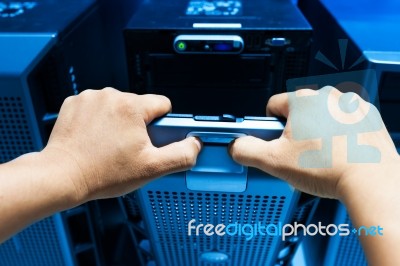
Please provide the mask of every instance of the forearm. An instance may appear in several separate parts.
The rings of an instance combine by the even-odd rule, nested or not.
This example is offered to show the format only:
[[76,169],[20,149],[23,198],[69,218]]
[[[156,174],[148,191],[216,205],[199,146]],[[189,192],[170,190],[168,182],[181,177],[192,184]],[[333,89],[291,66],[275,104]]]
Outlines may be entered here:
[[366,232],[363,230],[360,237],[361,242],[370,265],[400,265],[400,253],[398,252],[400,245],[400,194],[398,190],[400,186],[400,163],[392,163],[376,169],[365,169],[357,173],[359,181],[346,191],[346,195],[342,198],[349,212],[352,222],[356,228],[363,226],[370,228],[372,226],[380,226],[382,235],[375,230],[375,236],[370,234],[365,236]]
[[76,189],[69,176],[75,174],[76,169],[68,166],[73,162],[57,157],[57,153],[51,153],[39,152],[24,155],[10,162],[0,165],[0,243],[4,241],[25,227],[34,222],[51,215],[56,212],[75,206],[81,203],[81,199],[77,196]]
[[43,151],[26,155],[6,164],[0,165],[0,243],[29,224],[59,211],[74,207],[89,200],[114,197],[129,193],[146,183],[158,177],[192,168],[201,149],[201,143],[195,138],[189,138],[161,147],[153,146],[148,134],[146,126],[154,119],[171,111],[171,101],[163,95],[140,95],[119,92],[111,87],[101,90],[86,90],[78,95],[69,97],[64,101],[46,147]]

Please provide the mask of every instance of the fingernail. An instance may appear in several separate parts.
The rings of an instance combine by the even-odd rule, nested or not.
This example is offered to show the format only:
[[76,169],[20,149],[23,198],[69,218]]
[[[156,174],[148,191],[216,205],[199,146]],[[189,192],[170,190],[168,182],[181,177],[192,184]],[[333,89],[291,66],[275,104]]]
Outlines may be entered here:
[[199,150],[203,149],[202,148],[202,144],[201,140],[197,137],[193,137],[195,143],[198,147]]
[[228,149],[230,155],[231,153],[232,146],[236,140],[236,138],[234,139],[228,144]]

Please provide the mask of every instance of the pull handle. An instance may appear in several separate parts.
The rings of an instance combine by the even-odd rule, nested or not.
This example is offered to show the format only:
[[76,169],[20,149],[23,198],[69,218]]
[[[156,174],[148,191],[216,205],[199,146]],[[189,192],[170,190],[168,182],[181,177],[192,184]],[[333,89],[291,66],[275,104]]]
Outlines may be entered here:
[[247,184],[247,167],[239,164],[234,161],[229,154],[228,150],[228,146],[231,141],[238,137],[245,136],[245,134],[239,133],[206,132],[205,132],[190,132],[187,136],[194,136],[199,138],[203,141],[203,146],[202,150],[198,156],[196,164],[193,168],[186,172],[186,184],[188,189],[193,190],[208,191],[231,192],[242,192],[246,190]]

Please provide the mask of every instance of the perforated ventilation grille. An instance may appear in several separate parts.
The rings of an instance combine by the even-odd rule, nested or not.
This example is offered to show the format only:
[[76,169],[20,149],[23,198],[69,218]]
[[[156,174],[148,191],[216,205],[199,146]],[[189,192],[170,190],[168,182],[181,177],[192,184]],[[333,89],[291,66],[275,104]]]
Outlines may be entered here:
[[[336,258],[337,258],[336,263],[333,265],[340,266],[345,266],[349,265],[358,266],[366,266],[367,262],[357,235],[352,233],[348,236],[340,238],[340,242]],[[348,215],[347,215],[346,219],[344,223],[350,225],[349,229],[354,227],[353,226]]]
[[291,78],[295,78],[302,77],[306,75],[308,70],[308,52],[306,51],[298,51],[294,52],[291,52],[286,54],[285,67],[284,78],[284,82],[289,79]]
[[310,201],[303,205],[297,208],[293,216],[293,222],[297,222],[299,224],[306,224],[309,217],[310,217],[310,213],[312,210],[313,206],[317,203],[317,199]]
[[64,263],[56,232],[55,225],[52,217],[50,217],[29,227],[11,239],[0,245],[0,265],[15,266],[53,266],[64,265]]
[[[158,191],[146,191],[152,210],[151,220],[155,227],[150,230],[156,230],[155,234],[161,248],[160,261],[165,265],[197,265],[222,266],[233,265],[238,266],[243,265],[270,265],[274,258],[271,247],[276,245],[279,237],[257,235],[251,240],[246,241],[244,236],[205,236],[204,234],[188,236],[188,222],[192,219],[196,219],[196,224],[204,224],[211,223],[215,225],[222,223],[227,225],[231,223],[246,224],[255,224],[259,222],[265,224],[282,222],[281,214],[285,204],[286,196],[245,195],[234,194],[193,193]],[[200,260],[200,254],[208,251],[219,251],[229,255],[229,260],[223,263],[211,263]]]
[[140,217],[140,209],[137,202],[136,197],[134,193],[130,193],[132,194],[127,195],[122,198],[125,206],[125,208],[129,216],[133,217],[131,218]]
[[20,97],[0,97],[0,164],[11,160],[25,153],[33,151],[34,147],[24,108]]

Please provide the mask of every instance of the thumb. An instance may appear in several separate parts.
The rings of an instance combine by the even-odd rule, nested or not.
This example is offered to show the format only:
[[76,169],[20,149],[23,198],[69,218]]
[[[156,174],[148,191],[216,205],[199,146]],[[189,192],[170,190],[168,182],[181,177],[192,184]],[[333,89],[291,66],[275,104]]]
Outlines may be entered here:
[[275,176],[283,176],[288,165],[289,164],[286,149],[287,146],[283,138],[276,139],[271,141],[267,141],[251,136],[247,136],[236,139],[230,146],[229,151],[233,159],[237,162],[244,165],[254,167]]
[[201,149],[202,145],[200,140],[194,137],[190,137],[181,141],[172,143],[157,149],[155,157],[158,166],[156,170],[157,176],[161,176],[173,173],[187,170],[191,168],[196,164],[196,160],[199,153]]

